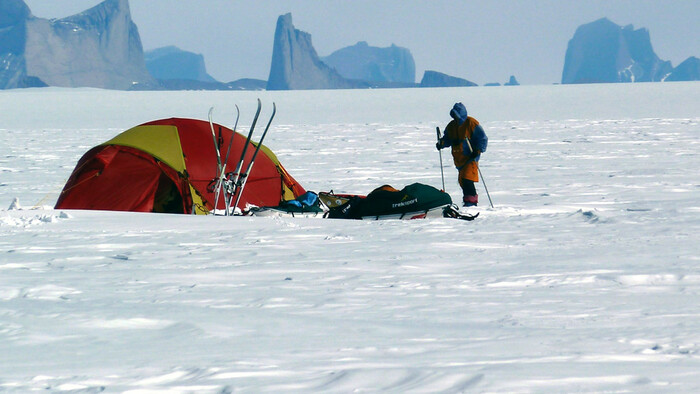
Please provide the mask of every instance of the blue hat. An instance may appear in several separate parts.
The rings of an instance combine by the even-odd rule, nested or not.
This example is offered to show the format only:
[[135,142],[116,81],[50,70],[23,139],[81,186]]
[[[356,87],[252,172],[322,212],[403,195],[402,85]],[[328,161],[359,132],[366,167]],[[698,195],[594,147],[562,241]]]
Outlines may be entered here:
[[467,120],[468,114],[466,107],[460,102],[459,103],[455,103],[453,107],[450,112],[450,116],[455,120],[456,120],[461,124],[465,121]]

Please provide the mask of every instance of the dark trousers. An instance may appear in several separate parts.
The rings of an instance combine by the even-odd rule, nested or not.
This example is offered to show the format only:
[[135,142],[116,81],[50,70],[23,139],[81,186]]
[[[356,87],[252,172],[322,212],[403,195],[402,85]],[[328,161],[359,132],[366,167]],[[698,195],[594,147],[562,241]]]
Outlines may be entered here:
[[463,203],[466,205],[478,205],[478,197],[475,186],[474,182],[466,179],[460,179],[460,183],[463,193]]

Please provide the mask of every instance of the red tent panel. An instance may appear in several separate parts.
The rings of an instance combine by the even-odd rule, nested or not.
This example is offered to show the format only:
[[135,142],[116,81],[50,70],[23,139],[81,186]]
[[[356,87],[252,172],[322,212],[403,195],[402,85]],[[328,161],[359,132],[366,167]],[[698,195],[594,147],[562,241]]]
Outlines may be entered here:
[[118,146],[108,146],[93,149],[94,155],[85,158],[79,171],[73,173],[56,205],[57,209],[82,209],[145,212],[149,212],[153,210],[154,197],[159,186],[162,182],[161,177],[170,178],[164,169],[149,155],[135,149]]

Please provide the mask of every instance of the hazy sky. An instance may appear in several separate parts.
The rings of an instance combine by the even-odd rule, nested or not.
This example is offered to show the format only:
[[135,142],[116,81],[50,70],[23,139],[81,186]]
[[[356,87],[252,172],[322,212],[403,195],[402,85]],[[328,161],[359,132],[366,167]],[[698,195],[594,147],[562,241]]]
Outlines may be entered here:
[[[267,79],[271,61],[274,31],[278,15],[292,12],[295,28],[311,33],[314,46],[320,56],[325,56],[338,49],[364,40],[373,46],[385,47],[394,44],[410,49],[415,59],[417,83],[425,70],[435,70],[483,84],[490,82],[505,82],[514,74],[522,84],[560,83],[567,44],[578,26],[606,16],[618,25],[633,24],[635,28],[648,28],[655,53],[663,60],[671,60],[674,66],[691,56],[700,57],[700,1],[696,0],[444,0],[190,0],[130,0],[131,11],[146,50],[168,45],[203,54],[210,74],[219,81],[230,81],[245,77]],[[25,0],[36,17],[57,18],[80,12],[98,4],[101,0]]]

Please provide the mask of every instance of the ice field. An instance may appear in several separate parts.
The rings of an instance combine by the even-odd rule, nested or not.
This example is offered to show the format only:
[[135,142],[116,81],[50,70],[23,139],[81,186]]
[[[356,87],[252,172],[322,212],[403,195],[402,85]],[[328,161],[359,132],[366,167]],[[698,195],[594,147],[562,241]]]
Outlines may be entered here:
[[[562,86],[478,87],[474,88],[271,92],[123,92],[88,89],[31,89],[0,92],[0,391],[207,393],[250,392],[650,392],[695,393],[700,386],[700,82]],[[490,209],[482,183],[477,184],[480,200],[478,220],[351,221],[295,218],[224,217],[57,210],[51,208],[78,159],[89,149],[138,124],[167,117],[206,118],[209,107],[215,106],[215,121],[232,127],[235,117],[234,103],[241,106],[243,131],[250,124],[258,96],[263,100],[265,118],[275,101],[279,110],[265,142],[306,190],[366,193],[386,183],[399,188],[416,181],[442,187],[434,127],[445,127],[453,103],[460,100],[482,124],[490,140],[480,166],[495,207]],[[448,151],[443,151],[445,183],[455,202],[461,197]],[[20,207],[9,209],[16,197]]]

